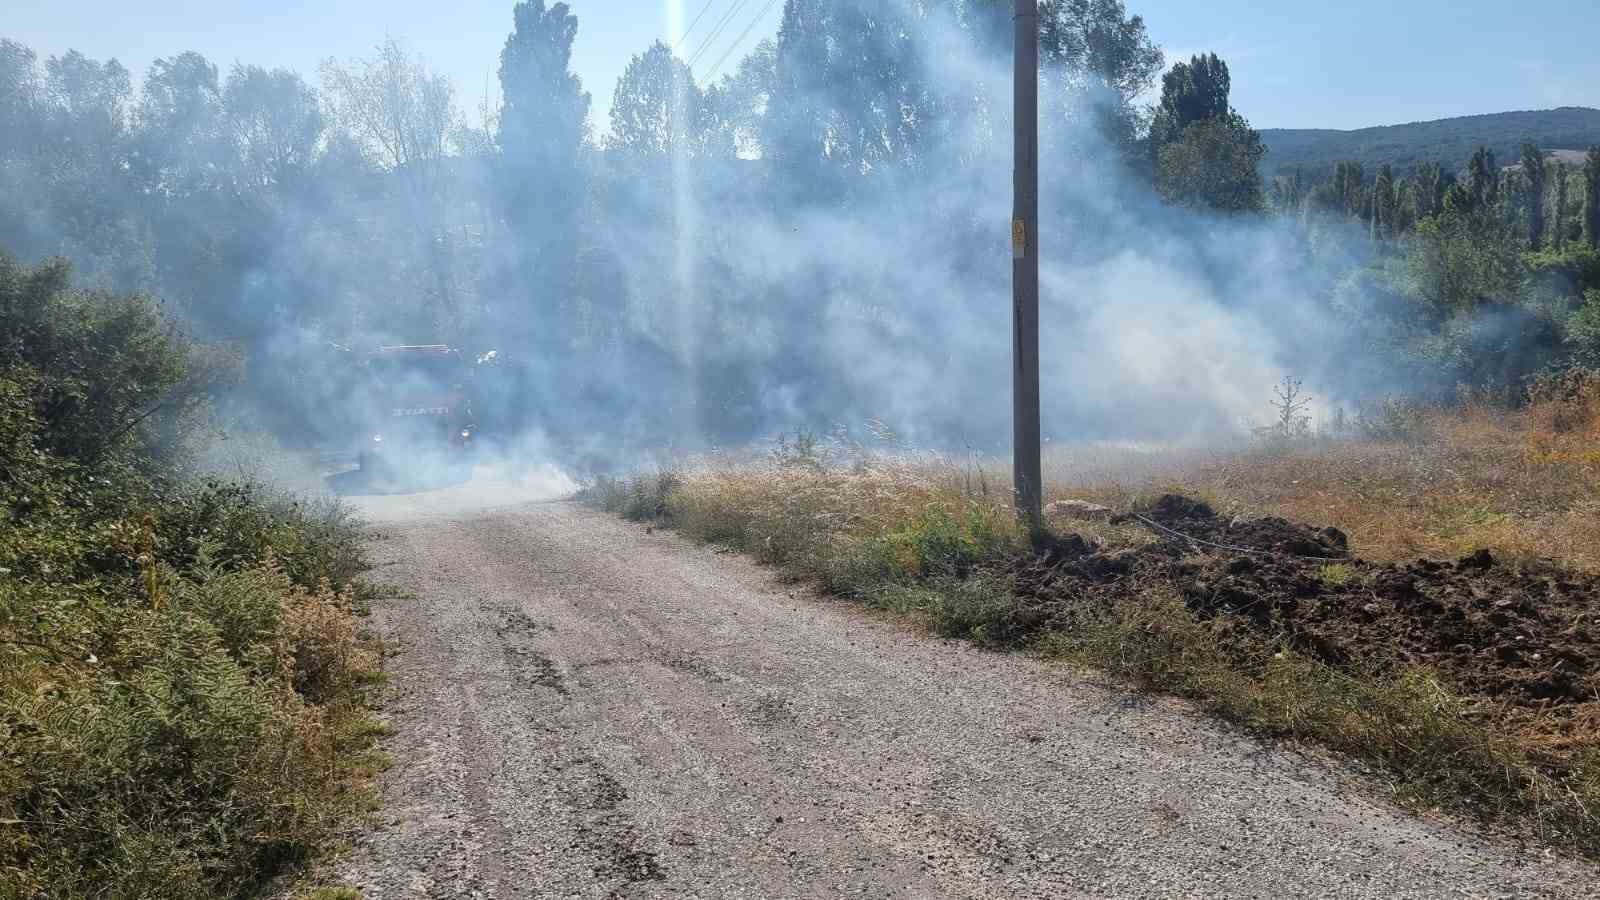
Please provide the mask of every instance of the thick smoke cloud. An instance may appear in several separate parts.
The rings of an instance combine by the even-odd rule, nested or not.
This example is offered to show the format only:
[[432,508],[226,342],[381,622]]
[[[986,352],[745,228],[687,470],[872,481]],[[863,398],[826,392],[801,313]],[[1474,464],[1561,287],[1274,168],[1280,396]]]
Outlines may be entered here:
[[[924,148],[914,170],[868,174],[864,187],[839,201],[767,203],[764,199],[829,196],[830,182],[772,184],[796,173],[761,161],[692,164],[686,185],[662,183],[684,174],[661,169],[626,183],[628,214],[611,218],[609,255],[625,269],[636,329],[656,337],[650,355],[674,374],[673,421],[652,426],[661,432],[745,440],[795,428],[858,427],[872,419],[917,444],[1004,449],[1010,433],[1010,61],[978,52],[966,32],[933,31],[919,69],[937,74],[939,94],[966,97],[989,114],[988,134],[959,132]],[[1360,371],[1347,338],[1309,287],[1300,235],[1281,221],[1214,217],[1161,204],[1097,127],[1105,113],[1086,92],[1076,109],[1047,119],[1041,193],[1042,367],[1045,433],[1056,440],[1123,438],[1195,440],[1231,437],[1270,414],[1271,385],[1290,373],[1341,399],[1385,388],[1381,374]],[[692,257],[684,284],[673,278],[675,253]],[[706,406],[728,431],[720,436],[703,418]],[[616,411],[624,420],[640,411],[626,406]]]
[[[589,147],[561,190],[505,190],[507,172],[533,184],[540,171],[494,145],[494,122],[439,124],[420,158],[385,158],[336,114],[321,135],[272,174],[248,182],[216,175],[238,154],[225,110],[192,141],[214,160],[152,176],[160,191],[122,191],[155,209],[110,208],[98,233],[40,199],[15,250],[29,256],[103,243],[82,260],[90,275],[167,295],[200,336],[239,343],[249,361],[247,381],[224,405],[301,446],[334,446],[360,436],[348,347],[447,341],[470,358],[495,350],[471,385],[485,443],[582,468],[638,459],[647,452],[743,445],[799,428],[859,430],[876,421],[916,445],[1004,450],[1010,435],[1010,45],[972,18],[982,6],[953,4],[959,15],[898,6],[918,32],[897,51],[901,95],[926,99],[927,121],[902,121],[856,142],[877,155],[834,159],[825,135],[808,160],[772,150],[752,159],[682,140],[671,156],[645,158]],[[1214,217],[1161,204],[1104,124],[1126,114],[1126,98],[1078,72],[1046,69],[1041,202],[1042,366],[1045,434],[1055,441],[1129,438],[1178,441],[1229,438],[1270,413],[1271,384],[1292,373],[1327,400],[1350,400],[1395,386],[1332,319],[1300,233],[1280,220]],[[872,83],[798,80],[784,97],[789,109],[826,110]],[[85,161],[84,173],[44,187],[88,191],[117,181],[114,162]],[[745,148],[786,132],[746,115],[728,146]],[[575,198],[572,211],[505,208],[509,197]],[[426,88],[435,109],[439,84],[399,54],[392,68]],[[22,186],[29,173],[8,162],[8,184]],[[115,243],[104,229],[156,237]],[[155,263],[130,269],[123,257],[143,254]],[[294,95],[291,73],[270,73]]]

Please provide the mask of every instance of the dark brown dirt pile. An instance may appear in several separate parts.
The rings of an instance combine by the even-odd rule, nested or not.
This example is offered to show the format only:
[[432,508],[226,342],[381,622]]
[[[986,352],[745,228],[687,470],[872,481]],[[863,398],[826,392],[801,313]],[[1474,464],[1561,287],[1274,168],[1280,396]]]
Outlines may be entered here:
[[1326,663],[1349,669],[1421,666],[1434,670],[1457,691],[1498,706],[1579,715],[1578,707],[1600,705],[1600,579],[1548,563],[1502,560],[1483,550],[1456,561],[1421,560],[1396,566],[1370,563],[1349,556],[1345,536],[1334,528],[1316,529],[1274,518],[1225,520],[1199,501],[1169,494],[1148,508],[1121,518],[1141,520],[1163,539],[1154,545],[1112,554],[1086,541],[1059,540],[1057,548],[1013,567],[1018,593],[1062,610],[1114,602],[1159,581],[1176,589],[1196,616],[1226,629],[1244,626]]

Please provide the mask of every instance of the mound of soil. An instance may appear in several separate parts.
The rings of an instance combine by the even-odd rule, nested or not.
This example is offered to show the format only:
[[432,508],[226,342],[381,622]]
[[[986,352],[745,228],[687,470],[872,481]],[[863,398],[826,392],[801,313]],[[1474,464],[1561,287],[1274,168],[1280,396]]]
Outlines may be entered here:
[[1224,521],[1206,503],[1174,494],[1166,494],[1146,508],[1117,518],[1120,521],[1136,520],[1153,526],[1169,537],[1183,536],[1191,544],[1223,545],[1220,549],[1239,549],[1337,560],[1349,556],[1347,536],[1334,527],[1315,529],[1273,517]]
[[1350,669],[1415,665],[1431,668],[1461,693],[1517,707],[1545,710],[1600,702],[1600,579],[1547,564],[1504,561],[1483,550],[1455,561],[1420,560],[1400,565],[1373,564],[1350,556],[1345,535],[1333,528],[1318,529],[1275,518],[1225,520],[1200,501],[1171,494],[1121,519],[1141,520],[1164,540],[1137,550],[1109,553],[1085,539],[1060,540],[1055,550],[1013,567],[1018,593],[1045,603],[1110,603],[1156,578],[1175,587],[1198,618],[1244,624],[1329,664]]

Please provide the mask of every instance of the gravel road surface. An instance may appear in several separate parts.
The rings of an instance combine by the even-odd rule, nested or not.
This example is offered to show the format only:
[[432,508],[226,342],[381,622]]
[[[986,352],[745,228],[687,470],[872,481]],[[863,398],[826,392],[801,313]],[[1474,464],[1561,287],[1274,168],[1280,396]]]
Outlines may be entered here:
[[1598,896],[1596,871],[1399,813],[1344,768],[1249,740],[1172,702],[1144,699],[1033,660],[922,636],[787,585],[746,560],[559,501],[483,508],[484,495],[435,495],[362,500],[375,523],[377,576],[405,592],[378,605],[373,623],[397,651],[385,714],[397,732],[385,744],[398,762],[384,777],[380,827],[361,836],[337,874],[368,898],[669,897],[1451,897]]

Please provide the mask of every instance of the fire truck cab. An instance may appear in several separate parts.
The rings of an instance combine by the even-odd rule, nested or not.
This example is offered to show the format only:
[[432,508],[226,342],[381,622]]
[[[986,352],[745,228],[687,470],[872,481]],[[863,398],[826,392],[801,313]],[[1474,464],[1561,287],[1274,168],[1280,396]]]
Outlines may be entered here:
[[356,458],[361,469],[368,473],[394,473],[401,470],[463,462],[473,444],[476,426],[469,400],[468,383],[472,370],[457,350],[444,344],[381,346],[361,362],[363,371],[357,398]]

